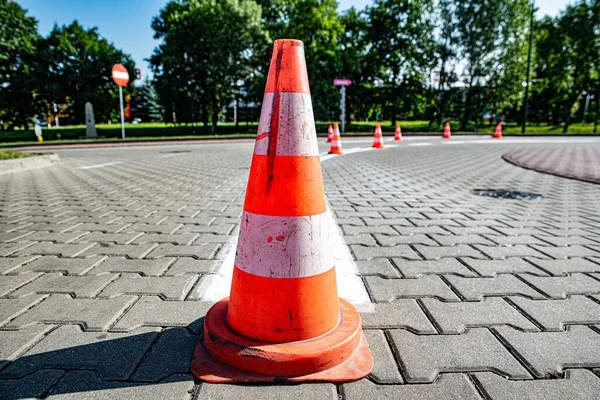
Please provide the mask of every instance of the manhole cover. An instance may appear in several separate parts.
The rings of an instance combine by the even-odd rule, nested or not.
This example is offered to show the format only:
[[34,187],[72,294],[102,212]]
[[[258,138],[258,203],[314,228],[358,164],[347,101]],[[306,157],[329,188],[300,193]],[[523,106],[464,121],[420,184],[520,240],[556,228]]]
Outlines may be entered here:
[[172,154],[185,153],[189,153],[192,151],[188,150],[175,150],[171,151],[161,151],[160,154]]
[[528,200],[540,199],[544,197],[540,194],[523,192],[503,190],[491,189],[473,189],[472,193],[479,196],[498,198],[505,199]]

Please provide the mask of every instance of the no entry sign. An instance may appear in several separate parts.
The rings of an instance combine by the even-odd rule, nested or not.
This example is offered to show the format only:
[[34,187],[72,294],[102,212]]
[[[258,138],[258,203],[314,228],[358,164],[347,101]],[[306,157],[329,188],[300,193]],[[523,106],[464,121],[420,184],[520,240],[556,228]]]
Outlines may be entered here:
[[352,84],[352,80],[348,79],[334,79],[333,81],[333,85],[336,86],[349,86]]
[[129,75],[127,69],[121,64],[115,64],[112,69],[112,77],[114,81],[118,86],[123,87],[127,85],[129,81]]

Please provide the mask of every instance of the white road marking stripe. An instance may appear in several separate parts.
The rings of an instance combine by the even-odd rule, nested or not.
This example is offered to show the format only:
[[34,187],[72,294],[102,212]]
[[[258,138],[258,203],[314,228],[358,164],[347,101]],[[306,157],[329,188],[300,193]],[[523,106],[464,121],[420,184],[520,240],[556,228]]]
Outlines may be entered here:
[[78,169],[82,169],[84,170],[89,169],[102,168],[108,166],[120,164],[122,164],[124,163],[119,161],[115,161],[113,162],[105,163],[86,166],[75,168]]
[[408,146],[428,146],[432,145],[432,143],[409,143]]

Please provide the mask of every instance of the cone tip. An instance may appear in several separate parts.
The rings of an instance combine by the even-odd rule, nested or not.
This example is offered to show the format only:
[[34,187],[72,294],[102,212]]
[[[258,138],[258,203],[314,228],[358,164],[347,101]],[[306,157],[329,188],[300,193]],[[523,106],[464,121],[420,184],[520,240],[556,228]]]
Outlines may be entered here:
[[274,45],[275,47],[290,46],[294,46],[303,47],[304,45],[302,41],[301,40],[293,39],[279,39],[275,40]]

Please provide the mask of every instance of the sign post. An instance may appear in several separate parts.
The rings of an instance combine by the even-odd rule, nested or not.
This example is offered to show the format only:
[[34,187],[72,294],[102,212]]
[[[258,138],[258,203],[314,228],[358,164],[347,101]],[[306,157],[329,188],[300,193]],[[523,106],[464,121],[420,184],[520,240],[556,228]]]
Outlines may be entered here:
[[121,64],[115,64],[112,69],[112,77],[114,82],[119,86],[120,104],[121,119],[122,137],[123,141],[125,138],[124,113],[123,100],[123,96],[122,87],[127,85],[129,81],[129,75],[127,69]]
[[334,86],[340,87],[340,111],[341,133],[343,134],[345,131],[345,110],[346,90],[346,86],[350,86],[352,83],[352,81],[348,79],[334,79],[333,82]]

